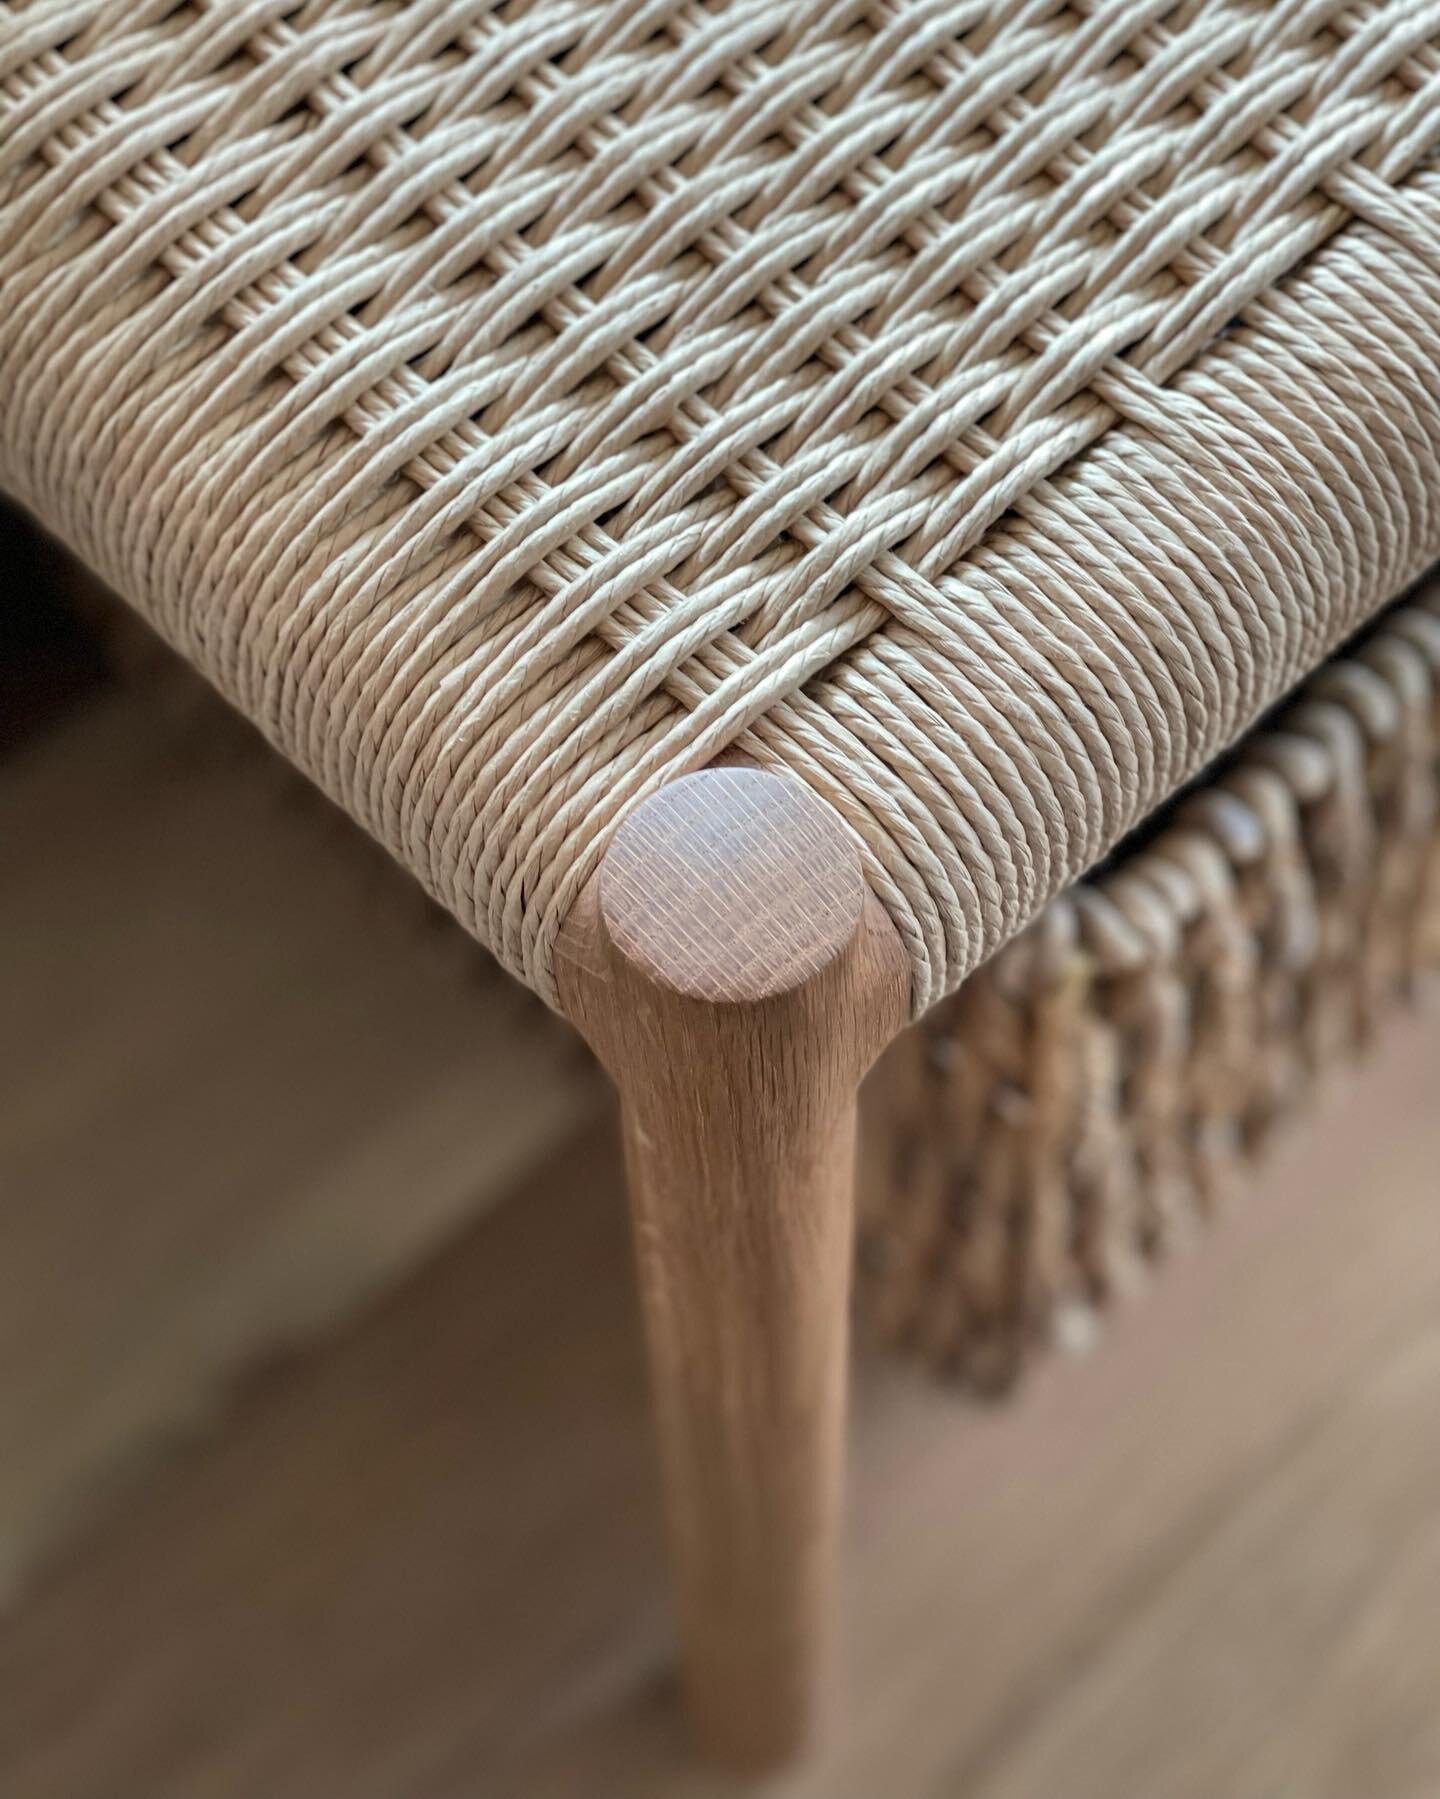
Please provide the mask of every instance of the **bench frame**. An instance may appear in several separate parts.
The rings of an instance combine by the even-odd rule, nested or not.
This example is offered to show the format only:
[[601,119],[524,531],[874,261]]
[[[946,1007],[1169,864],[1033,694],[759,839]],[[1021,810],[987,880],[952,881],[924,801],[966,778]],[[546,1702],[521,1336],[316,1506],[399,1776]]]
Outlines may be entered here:
[[810,1736],[827,1693],[843,1478],[857,1089],[865,1070],[909,1019],[910,966],[894,927],[866,884],[857,851],[833,814],[798,781],[746,767],[714,767],[666,786],[627,817],[567,922],[558,947],[557,976],[563,1006],[617,1084],[690,1713],[703,1747],[729,1765],[758,1770],[792,1756]]

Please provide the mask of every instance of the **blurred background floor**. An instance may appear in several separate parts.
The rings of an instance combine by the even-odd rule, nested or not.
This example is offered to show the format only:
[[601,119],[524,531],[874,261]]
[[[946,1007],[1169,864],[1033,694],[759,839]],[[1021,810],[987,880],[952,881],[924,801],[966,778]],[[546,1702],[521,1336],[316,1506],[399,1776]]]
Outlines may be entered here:
[[[736,1791],[690,1763],[675,1715],[657,1502],[613,1120],[563,1031],[406,902],[346,829],[242,754],[197,747],[143,692],[54,680],[44,712],[0,762],[0,1793],[9,1799],[629,1799]],[[1117,1319],[1088,1360],[1050,1363],[1009,1408],[979,1411],[860,1344],[845,1695],[824,1754],[768,1791],[820,1799],[1434,1799],[1440,1776],[1440,1027],[1400,1019],[1377,1056],[1281,1147],[1220,1229]]]

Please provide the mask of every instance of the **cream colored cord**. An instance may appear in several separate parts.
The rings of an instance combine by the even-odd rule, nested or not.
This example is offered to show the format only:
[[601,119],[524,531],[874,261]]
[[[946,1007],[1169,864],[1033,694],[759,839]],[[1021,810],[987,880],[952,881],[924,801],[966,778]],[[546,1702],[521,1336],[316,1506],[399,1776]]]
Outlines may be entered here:
[[0,481],[69,541],[514,970],[551,999],[554,934],[621,816],[642,794],[731,747],[809,782],[847,822],[912,958],[923,1011],[1440,552],[1440,4],[1137,0],[736,4],[315,0],[34,0],[0,10]]

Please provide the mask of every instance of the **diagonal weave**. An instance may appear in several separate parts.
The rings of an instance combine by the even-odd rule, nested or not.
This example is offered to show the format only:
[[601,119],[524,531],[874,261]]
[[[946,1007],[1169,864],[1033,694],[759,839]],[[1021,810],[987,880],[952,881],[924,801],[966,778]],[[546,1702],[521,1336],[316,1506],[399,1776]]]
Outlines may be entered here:
[[35,510],[512,967],[549,998],[556,930],[623,813],[647,791],[729,748],[802,777],[837,809],[914,961],[917,1011],[948,989],[1440,552],[1440,5],[1057,0],[693,4],[346,0],[34,0],[0,8],[0,482]]

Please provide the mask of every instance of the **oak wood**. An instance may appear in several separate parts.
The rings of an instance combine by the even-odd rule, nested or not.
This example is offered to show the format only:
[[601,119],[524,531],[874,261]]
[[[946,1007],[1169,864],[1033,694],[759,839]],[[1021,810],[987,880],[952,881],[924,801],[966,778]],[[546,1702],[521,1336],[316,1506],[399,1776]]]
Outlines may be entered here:
[[435,1251],[603,1098],[602,1084],[567,1031],[456,934],[426,926],[406,877],[364,846],[351,826],[282,772],[266,747],[199,693],[185,722],[146,685],[103,694],[0,762],[0,1594],[185,1431],[210,1420],[248,1367],[325,1333]]
[[[1174,1264],[1145,1301],[1122,1308],[1088,1360],[1049,1359],[1013,1406],[975,1408],[860,1337],[855,1362],[846,1704],[817,1754],[762,1792],[772,1799],[1196,1799],[1432,1799],[1440,1760],[1438,1589],[1417,1523],[1440,1513],[1433,1425],[1440,1369],[1426,1377],[1429,1417],[1403,1391],[1372,1432],[1369,1392],[1440,1316],[1440,1207],[1435,1206],[1440,1032],[1402,1023],[1368,1069],[1280,1152],[1200,1253]],[[336,1340],[276,1367],[233,1400],[217,1429],[184,1444],[0,1619],[0,1794],[20,1799],[757,1799],[756,1789],[700,1768],[676,1729],[642,1355],[630,1292],[619,1148],[608,1119],[520,1183],[462,1239]],[[95,1251],[84,1243],[51,1275],[53,1292]],[[1334,1475],[1312,1458],[1328,1438]]]
[[618,1084],[691,1714],[709,1751],[734,1764],[763,1767],[804,1743],[822,1699],[841,1482],[857,1082],[907,1014],[907,962],[838,822],[798,783],[748,768],[715,768],[675,783],[637,809],[620,829],[560,946],[563,1003]]

